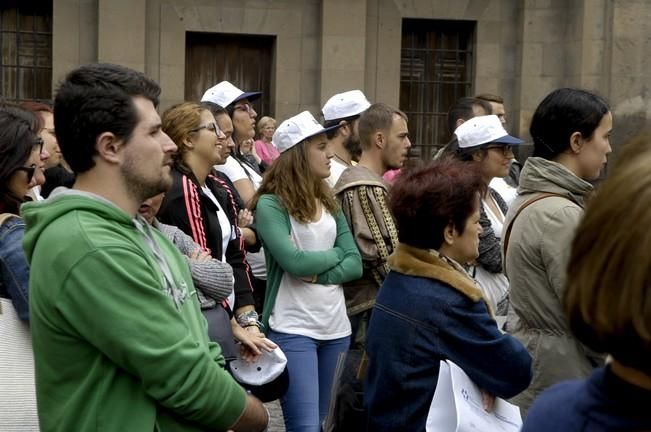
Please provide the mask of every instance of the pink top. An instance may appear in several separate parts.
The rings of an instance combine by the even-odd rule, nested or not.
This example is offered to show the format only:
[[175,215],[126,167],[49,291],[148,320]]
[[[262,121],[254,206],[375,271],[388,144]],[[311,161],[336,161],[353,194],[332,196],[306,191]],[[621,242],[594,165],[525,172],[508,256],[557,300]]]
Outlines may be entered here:
[[401,171],[400,169],[396,169],[394,170],[390,170],[384,173],[383,179],[389,183],[393,183],[398,175],[399,175]]
[[275,146],[271,143],[267,144],[261,140],[255,140],[255,148],[258,155],[266,164],[271,165],[273,161],[279,157],[279,153]]

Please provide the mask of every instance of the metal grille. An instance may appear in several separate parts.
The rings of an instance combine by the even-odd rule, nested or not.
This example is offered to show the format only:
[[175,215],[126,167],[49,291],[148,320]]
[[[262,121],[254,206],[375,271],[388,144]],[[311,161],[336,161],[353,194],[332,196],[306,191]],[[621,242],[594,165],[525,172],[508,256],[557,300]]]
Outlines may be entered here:
[[45,102],[51,101],[52,84],[52,1],[32,0],[2,0],[0,8],[0,97],[6,101],[19,102],[25,100],[35,100]]
[[415,19],[403,19],[400,88],[400,107],[409,117],[409,130],[412,143],[412,156],[427,160],[431,159],[438,148],[446,144],[450,137],[447,128],[447,110],[461,97],[472,95],[473,63],[473,43],[475,23],[467,21],[450,21]]

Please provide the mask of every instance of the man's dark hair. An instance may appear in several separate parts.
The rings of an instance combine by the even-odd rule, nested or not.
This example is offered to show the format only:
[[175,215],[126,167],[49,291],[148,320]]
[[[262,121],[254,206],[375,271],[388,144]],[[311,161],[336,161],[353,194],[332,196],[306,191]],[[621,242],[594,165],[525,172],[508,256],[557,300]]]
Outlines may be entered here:
[[[357,115],[351,116],[345,118],[328,120],[324,121],[324,127],[326,128],[337,125],[343,121],[347,123],[352,125],[353,122],[361,116],[358,113]],[[333,139],[337,133],[338,129],[334,129],[326,132],[326,136],[328,140]]]
[[481,93],[483,94],[476,95],[475,98],[480,100],[502,104],[504,104],[504,100],[501,96],[489,93]]
[[82,66],[69,73],[59,87],[54,104],[54,120],[57,139],[65,160],[75,173],[82,173],[91,169],[95,164],[93,159],[96,153],[96,137],[105,132],[111,132],[124,141],[128,141],[139,119],[133,98],[139,96],[146,98],[157,107],[161,90],[158,84],[142,73],[120,65],[96,63]]
[[448,133],[453,134],[456,127],[456,123],[458,119],[468,120],[471,118],[475,117],[473,109],[474,106],[478,106],[484,109],[487,114],[492,114],[492,108],[489,102],[473,97],[464,97],[457,100],[450,108],[447,115]]
[[408,121],[407,115],[402,111],[383,103],[374,103],[361,115],[358,126],[361,148],[366,149],[371,148],[372,144],[371,136],[378,131],[382,131],[386,132],[390,130],[393,123],[394,116],[398,116]]
[[230,118],[231,116],[227,110],[227,109],[216,103],[208,101],[204,101],[200,103],[201,106],[207,109],[212,113],[215,118],[219,115],[228,115]]
[[530,134],[534,142],[534,156],[552,160],[570,147],[570,137],[575,132],[580,132],[583,138],[590,139],[603,118],[609,111],[608,103],[599,96],[584,90],[569,88],[562,88],[553,91],[543,99],[537,108],[532,118],[530,126]]

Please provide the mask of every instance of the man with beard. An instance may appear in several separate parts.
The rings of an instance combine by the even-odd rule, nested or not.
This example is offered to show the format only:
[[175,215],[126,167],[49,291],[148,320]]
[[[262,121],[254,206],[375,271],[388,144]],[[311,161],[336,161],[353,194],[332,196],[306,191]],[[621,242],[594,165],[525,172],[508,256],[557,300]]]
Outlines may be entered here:
[[334,153],[334,157],[331,161],[331,175],[326,181],[333,188],[344,170],[358,161],[361,154],[358,126],[359,117],[371,104],[360,90],[352,90],[343,93],[335,94],[323,106],[322,110],[325,128],[341,124],[340,128],[325,133]]
[[388,271],[386,260],[397,244],[397,234],[394,222],[387,205],[388,184],[381,178],[388,170],[401,168],[407,157],[411,143],[409,139],[406,115],[401,111],[381,103],[372,104],[360,117],[358,126],[362,153],[358,164],[345,170],[334,187],[334,191],[346,217],[363,260],[364,272],[362,279],[343,285],[347,308],[353,331],[351,340],[354,344],[356,334],[362,321],[366,321],[374,304],[377,291]]
[[68,73],[55,98],[55,126],[63,156],[77,176],[72,189],[56,189],[46,201],[23,207],[26,226],[24,246],[32,271],[30,277],[30,307],[40,427],[42,431],[113,430],[127,431],[160,430],[264,430],[269,419],[263,405],[240,387],[225,370],[219,346],[208,341],[206,321],[201,314],[188,265],[175,246],[137,214],[141,201],[166,190],[171,184],[171,161],[177,145],[161,130],[161,121],[156,109],[161,88],[143,74],[121,66],[106,64],[91,64]]

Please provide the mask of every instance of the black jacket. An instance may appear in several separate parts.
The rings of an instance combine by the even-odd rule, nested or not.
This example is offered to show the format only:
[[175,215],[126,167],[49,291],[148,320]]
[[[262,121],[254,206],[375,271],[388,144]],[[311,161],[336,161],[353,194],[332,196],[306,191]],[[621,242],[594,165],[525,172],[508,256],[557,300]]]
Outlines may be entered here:
[[[204,194],[196,178],[191,172],[187,172],[181,168],[172,169],[173,183],[166,195],[158,215],[160,221],[177,227],[193,238],[195,242],[210,252],[214,258],[221,260],[223,251],[222,244],[222,233],[217,214],[218,209],[210,198]],[[211,173],[206,180],[206,184],[213,194],[227,215],[235,234],[234,238],[228,244],[225,254],[227,263],[232,266],[235,283],[234,287],[235,297],[235,308],[254,304],[253,291],[253,276],[247,261],[243,239],[237,226],[238,200],[241,204],[241,199],[230,182],[215,173]]]

